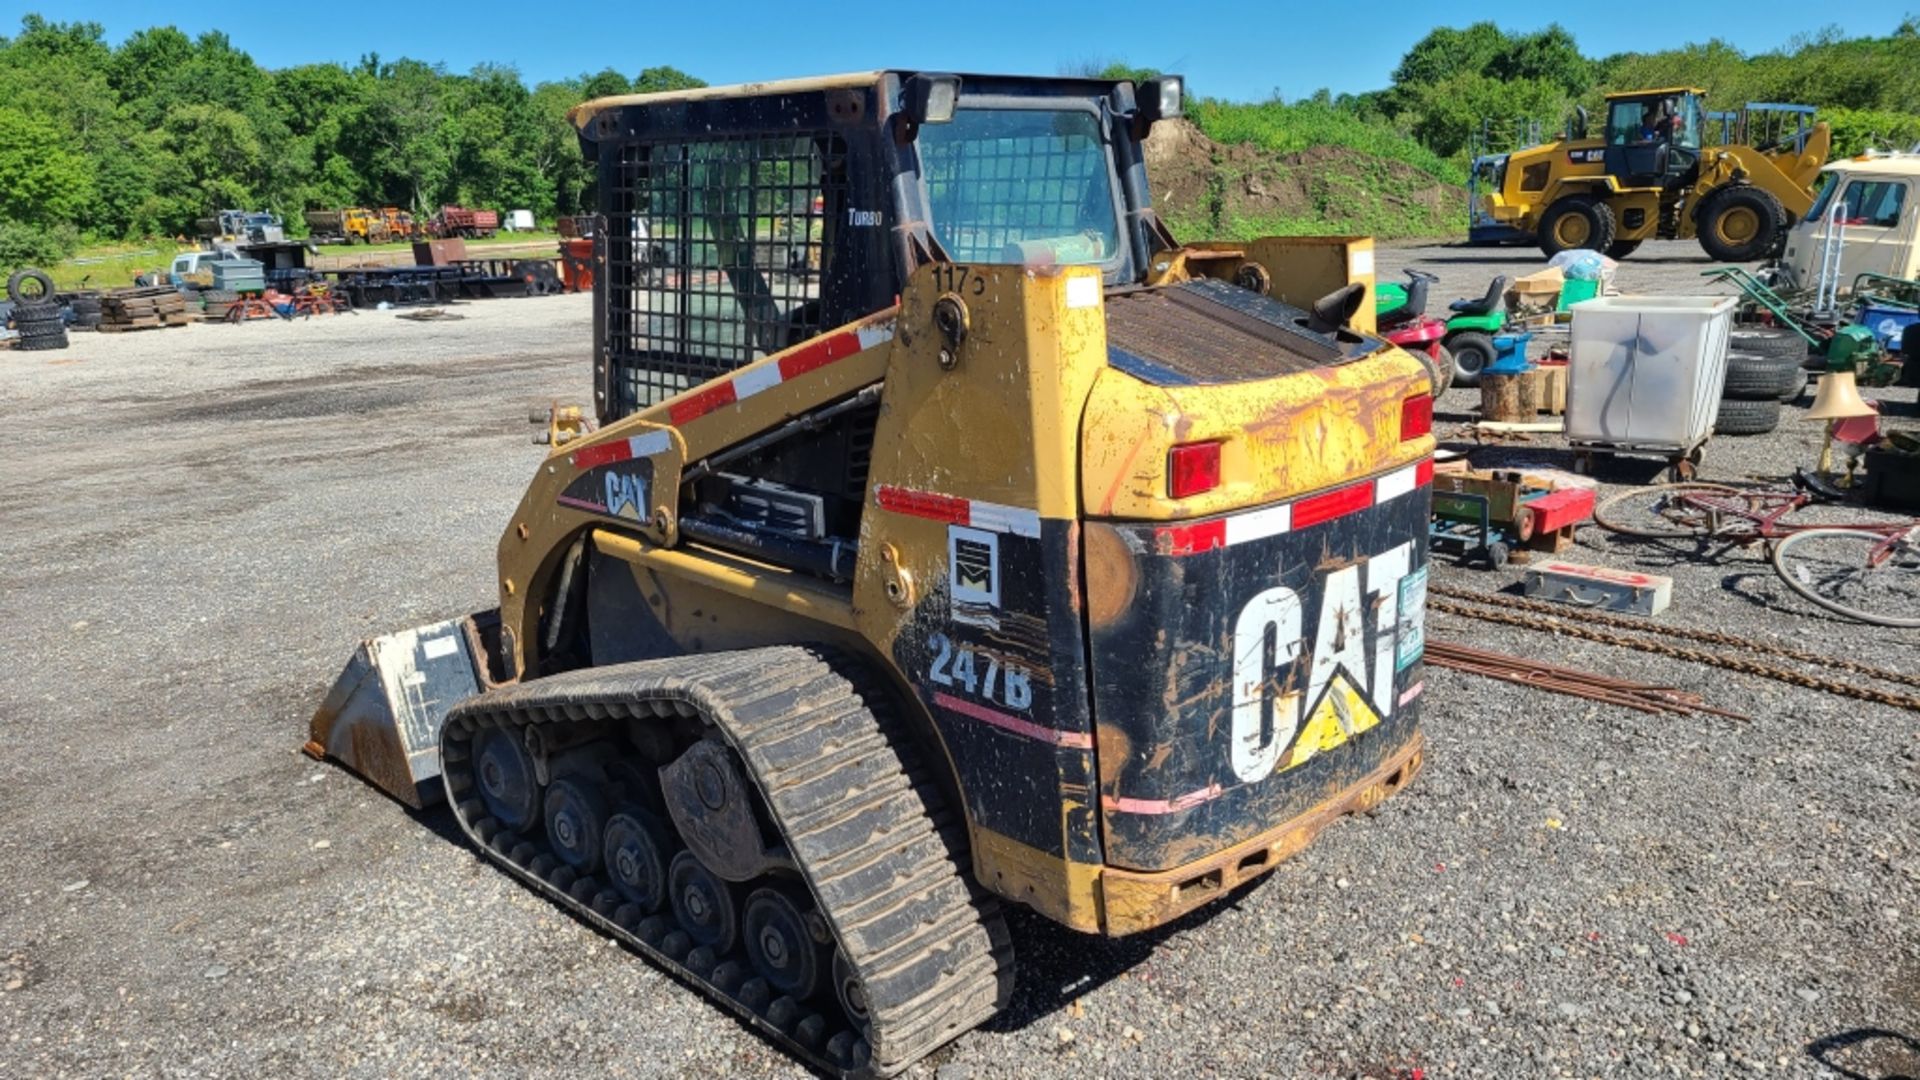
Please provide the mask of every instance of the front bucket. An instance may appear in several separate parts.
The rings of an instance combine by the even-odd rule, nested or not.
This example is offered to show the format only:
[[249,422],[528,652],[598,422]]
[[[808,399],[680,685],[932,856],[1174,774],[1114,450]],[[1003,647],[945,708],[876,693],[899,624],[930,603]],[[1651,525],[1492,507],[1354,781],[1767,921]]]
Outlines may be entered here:
[[310,739],[304,748],[310,756],[332,758],[408,805],[419,808],[442,799],[438,745],[441,724],[449,707],[491,685],[477,659],[484,654],[478,623],[491,619],[493,611],[396,632],[362,641],[312,718]]

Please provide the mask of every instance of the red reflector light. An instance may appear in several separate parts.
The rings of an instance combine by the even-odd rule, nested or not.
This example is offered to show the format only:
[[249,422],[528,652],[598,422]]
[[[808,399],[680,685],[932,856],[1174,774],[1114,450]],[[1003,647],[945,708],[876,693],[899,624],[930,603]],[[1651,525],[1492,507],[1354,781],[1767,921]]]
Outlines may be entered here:
[[1367,508],[1374,503],[1374,487],[1371,481],[1352,485],[1294,503],[1291,513],[1290,528],[1297,530]]
[[1203,493],[1219,486],[1221,481],[1221,444],[1216,441],[1176,445],[1169,451],[1169,493],[1171,498],[1182,499]]
[[1433,399],[1430,393],[1422,393],[1403,399],[1400,423],[1400,439],[1405,441],[1428,435],[1432,432]]

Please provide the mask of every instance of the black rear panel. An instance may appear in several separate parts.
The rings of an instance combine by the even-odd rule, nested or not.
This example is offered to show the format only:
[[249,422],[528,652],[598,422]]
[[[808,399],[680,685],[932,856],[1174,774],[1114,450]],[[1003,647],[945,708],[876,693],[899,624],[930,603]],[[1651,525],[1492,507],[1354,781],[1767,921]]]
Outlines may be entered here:
[[[1113,865],[1148,871],[1172,869],[1289,822],[1358,783],[1413,737],[1418,724],[1430,487],[1404,476],[1410,469],[1319,496],[1215,519],[1167,525],[1087,523],[1087,590],[1106,858]],[[1329,500],[1345,511],[1321,520]]]

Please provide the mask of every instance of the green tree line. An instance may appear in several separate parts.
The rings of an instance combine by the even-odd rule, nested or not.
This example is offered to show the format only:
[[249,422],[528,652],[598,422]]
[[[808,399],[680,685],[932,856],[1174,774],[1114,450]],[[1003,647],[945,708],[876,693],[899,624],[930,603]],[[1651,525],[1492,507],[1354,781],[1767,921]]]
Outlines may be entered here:
[[0,41],[0,266],[54,262],[83,242],[187,234],[196,220],[219,208],[269,209],[281,213],[297,234],[306,208],[394,205],[425,213],[443,204],[532,209],[543,219],[586,207],[593,182],[565,113],[590,97],[705,85],[672,67],[651,67],[631,77],[614,70],[530,86],[510,67],[483,64],[464,74],[413,59],[387,60],[371,53],[350,67],[327,62],[268,71],[217,31],[192,38],[171,26],[146,29],[112,45],[96,22],[59,23],[28,14],[17,35]]

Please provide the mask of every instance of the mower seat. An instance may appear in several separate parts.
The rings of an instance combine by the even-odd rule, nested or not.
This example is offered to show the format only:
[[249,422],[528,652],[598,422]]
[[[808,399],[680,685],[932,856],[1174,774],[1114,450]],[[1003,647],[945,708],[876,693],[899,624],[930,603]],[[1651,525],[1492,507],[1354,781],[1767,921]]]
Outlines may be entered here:
[[1450,304],[1450,310],[1456,314],[1474,316],[1490,314],[1504,305],[1504,295],[1510,284],[1510,278],[1505,275],[1494,277],[1486,294],[1481,298],[1456,300]]
[[1396,308],[1376,313],[1376,327],[1380,330],[1385,330],[1411,321],[1424,314],[1426,308],[1428,281],[1422,277],[1410,277],[1405,287],[1405,301]]

